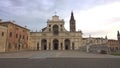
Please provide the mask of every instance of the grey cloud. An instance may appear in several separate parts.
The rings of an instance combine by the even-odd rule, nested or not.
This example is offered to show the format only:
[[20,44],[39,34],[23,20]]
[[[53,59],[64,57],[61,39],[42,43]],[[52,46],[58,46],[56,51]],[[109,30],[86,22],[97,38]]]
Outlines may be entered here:
[[[53,11],[54,11],[55,7],[54,9],[55,0],[30,0],[32,1],[28,0],[8,0],[4,1],[1,2],[0,0],[0,3],[5,4],[5,5],[0,5],[0,8],[2,8],[1,11],[6,11],[3,13],[7,12],[9,15],[13,15],[17,16],[15,15],[19,16],[32,17],[43,16],[49,12],[49,13]],[[8,4],[6,4],[6,1],[8,2]],[[8,5],[7,7],[5,6]]]
[[54,4],[55,0],[10,0],[11,4],[15,7],[20,6],[20,7],[24,7],[29,10],[32,9],[30,10],[34,10],[31,8],[42,10],[40,11],[45,10],[47,10],[52,7],[55,3]]
[[[55,9],[54,7],[54,4],[55,4],[54,2],[55,2],[55,0],[51,0],[51,1],[50,0],[35,0],[33,1],[33,0],[30,1],[30,0],[6,0],[6,1],[2,1],[2,2],[0,2],[0,4],[2,3],[2,5],[0,5],[1,8],[3,8],[3,10],[9,11],[7,11],[12,13],[14,11],[14,13],[18,12],[19,11],[27,12],[27,13],[33,12],[37,10],[37,11],[40,11],[40,12],[46,12],[46,11],[49,11],[54,8]],[[6,4],[6,1],[8,2],[8,4]],[[8,5],[6,8],[6,5]],[[5,4],[5,5],[4,4]],[[8,5],[9,4],[9,5]]]
[[[84,8],[90,8],[88,7],[94,5],[94,2],[95,4],[97,0],[88,0],[90,1],[86,0],[0,0],[0,15],[2,15],[1,18],[5,18],[15,20],[19,24],[21,25],[25,23],[28,25],[31,25],[31,27],[35,27],[34,26],[38,28],[41,26],[40,28],[44,26],[45,24],[46,26],[46,23],[47,19],[51,17],[54,13],[56,11],[61,14],[59,15],[62,16],[63,20],[64,19],[70,16],[67,15],[70,15],[71,10],[75,11],[76,10],[80,10]],[[39,25],[39,27],[38,25],[37,27],[38,23]],[[40,25],[41,24],[42,24],[44,25]],[[103,0],[99,0],[101,1]]]
[[25,1],[27,0],[25,0],[9,0],[13,6],[22,6],[24,2]]

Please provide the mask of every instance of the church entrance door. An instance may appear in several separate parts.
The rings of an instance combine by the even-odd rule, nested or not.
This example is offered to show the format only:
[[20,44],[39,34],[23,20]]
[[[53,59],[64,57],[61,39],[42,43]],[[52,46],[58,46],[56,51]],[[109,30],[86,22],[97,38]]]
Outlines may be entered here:
[[65,50],[70,50],[70,41],[71,40],[67,39],[65,41]]
[[69,46],[67,45],[65,45],[65,50],[68,50],[69,48]]
[[53,39],[53,50],[58,50],[59,48],[59,42],[56,38],[54,41]]
[[42,50],[47,50],[47,41],[48,40],[44,39],[42,40],[41,41],[41,46]]

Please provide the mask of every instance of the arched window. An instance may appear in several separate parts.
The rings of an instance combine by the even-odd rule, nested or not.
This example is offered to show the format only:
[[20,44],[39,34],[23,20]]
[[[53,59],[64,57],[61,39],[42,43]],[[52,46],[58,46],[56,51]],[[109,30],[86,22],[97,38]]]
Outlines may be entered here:
[[59,31],[59,29],[58,25],[54,25],[53,28],[53,33],[54,35],[58,35]]

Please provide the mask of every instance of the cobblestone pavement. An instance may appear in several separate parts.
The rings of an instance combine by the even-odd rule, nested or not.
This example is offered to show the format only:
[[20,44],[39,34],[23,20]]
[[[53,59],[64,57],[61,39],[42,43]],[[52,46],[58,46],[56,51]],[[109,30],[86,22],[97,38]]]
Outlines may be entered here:
[[94,54],[88,53],[77,51],[25,51],[23,52],[6,53],[0,53],[0,68],[120,68],[120,56],[115,56],[104,54]]
[[96,54],[88,53],[77,51],[24,51],[22,52],[7,53],[0,53],[0,58],[27,58],[31,59],[44,58],[66,58],[64,57],[69,58],[120,58],[120,56],[116,56],[105,54]]

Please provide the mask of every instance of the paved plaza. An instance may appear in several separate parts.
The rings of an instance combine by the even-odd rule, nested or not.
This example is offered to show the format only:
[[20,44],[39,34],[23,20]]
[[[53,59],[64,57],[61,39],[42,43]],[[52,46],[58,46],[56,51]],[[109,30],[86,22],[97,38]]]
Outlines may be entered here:
[[78,51],[22,51],[24,52],[20,52],[8,53],[0,53],[0,58],[27,58],[31,59],[44,58],[120,58],[120,56],[115,56],[107,54],[97,54],[89,53]]
[[120,56],[114,56],[106,54],[96,54],[88,53],[77,51],[25,51],[23,52],[6,53],[0,53],[0,68],[120,68]]

